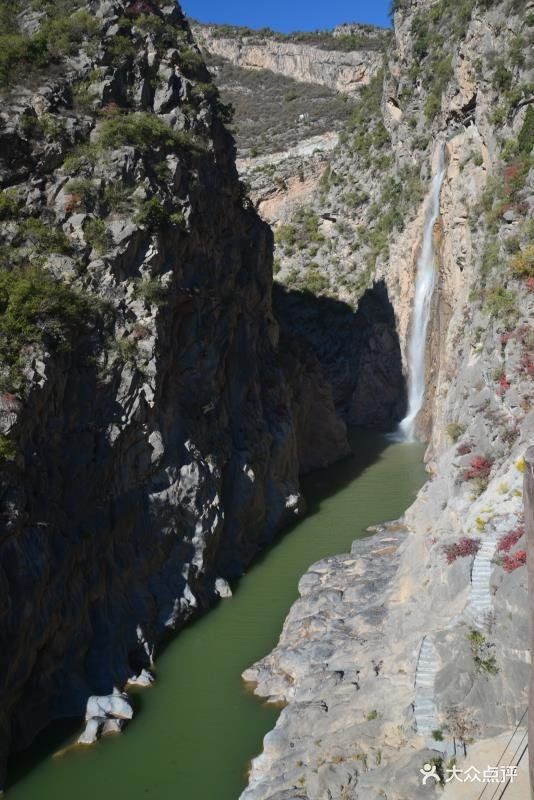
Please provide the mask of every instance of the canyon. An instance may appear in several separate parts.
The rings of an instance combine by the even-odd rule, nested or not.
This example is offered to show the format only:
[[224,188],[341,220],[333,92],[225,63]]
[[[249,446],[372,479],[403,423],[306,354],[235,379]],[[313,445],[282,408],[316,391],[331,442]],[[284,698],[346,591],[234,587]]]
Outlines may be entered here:
[[[0,505],[0,774],[10,751],[22,750],[54,719],[87,714],[91,735],[129,715],[115,690],[146,679],[160,643],[217,601],[279,532],[305,513],[301,476],[333,464],[359,448],[354,426],[393,432],[404,417],[408,434],[425,441],[428,480],[402,518],[354,542],[350,553],[322,558],[303,575],[276,647],[242,673],[257,695],[284,707],[252,765],[242,800],[403,800],[436,794],[436,784],[422,785],[420,770],[427,761],[438,766],[441,782],[459,746],[499,742],[524,721],[530,668],[522,487],[526,448],[532,441],[532,158],[533,130],[531,43],[534,3],[395,1],[392,32],[352,25],[313,37],[188,23],[173,1],[74,3],[73,45],[31,70],[13,56],[0,115],[0,226],[4,279],[0,284]],[[57,32],[53,9],[40,14],[21,0],[15,25],[29,41],[39,28]],[[267,110],[249,125],[251,95],[260,84],[284,113],[278,121]],[[427,288],[418,304],[417,285],[426,270]],[[302,111],[312,97],[319,109],[313,118]],[[27,305],[28,292],[39,299],[37,311]],[[236,125],[237,156],[228,125]]]

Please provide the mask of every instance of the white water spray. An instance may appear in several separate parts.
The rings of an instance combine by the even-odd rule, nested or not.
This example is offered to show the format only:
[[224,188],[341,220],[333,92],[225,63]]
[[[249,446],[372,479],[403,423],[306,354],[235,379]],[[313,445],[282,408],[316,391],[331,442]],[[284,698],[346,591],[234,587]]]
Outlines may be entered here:
[[408,413],[399,425],[399,432],[403,439],[413,441],[415,437],[415,422],[423,404],[425,389],[425,357],[427,332],[431,309],[431,303],[434,290],[436,273],[434,262],[433,237],[433,228],[439,214],[439,205],[441,186],[445,172],[444,155],[444,145],[442,144],[439,151],[437,169],[428,195],[421,249],[416,268],[416,279],[407,356],[408,368]]

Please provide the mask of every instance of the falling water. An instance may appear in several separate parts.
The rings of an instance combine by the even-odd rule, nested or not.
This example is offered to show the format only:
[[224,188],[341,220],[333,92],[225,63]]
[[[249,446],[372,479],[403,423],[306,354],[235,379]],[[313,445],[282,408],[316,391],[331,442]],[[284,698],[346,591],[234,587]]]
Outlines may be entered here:
[[425,356],[427,331],[435,282],[434,254],[432,236],[434,224],[438,216],[440,192],[445,171],[444,160],[444,146],[440,145],[437,170],[433,179],[427,202],[421,251],[417,263],[415,288],[407,358],[408,364],[408,413],[399,425],[399,432],[404,439],[411,440],[415,439],[415,422],[423,403],[425,388]]

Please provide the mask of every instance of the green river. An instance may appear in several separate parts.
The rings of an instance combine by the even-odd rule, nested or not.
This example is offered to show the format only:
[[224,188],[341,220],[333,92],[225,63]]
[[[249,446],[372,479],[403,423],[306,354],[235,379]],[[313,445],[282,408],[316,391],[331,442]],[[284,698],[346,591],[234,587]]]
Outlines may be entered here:
[[369,525],[401,516],[424,481],[421,445],[393,443],[378,435],[359,431],[354,433],[356,456],[307,478],[303,487],[309,508],[308,515],[283,534],[234,587],[234,597],[224,601],[177,636],[157,658],[155,687],[136,694],[136,717],[121,736],[109,737],[90,749],[76,748],[59,757],[56,752],[72,740],[73,731],[50,731],[25,754],[17,757],[11,767],[7,800],[94,800],[98,798],[127,798],[131,800],[237,800],[244,787],[248,763],[261,749],[263,736],[275,723],[279,710],[266,706],[243,689],[240,672],[275,646],[285,617],[297,595],[298,579],[313,562],[325,556],[347,551],[355,538],[362,536]]

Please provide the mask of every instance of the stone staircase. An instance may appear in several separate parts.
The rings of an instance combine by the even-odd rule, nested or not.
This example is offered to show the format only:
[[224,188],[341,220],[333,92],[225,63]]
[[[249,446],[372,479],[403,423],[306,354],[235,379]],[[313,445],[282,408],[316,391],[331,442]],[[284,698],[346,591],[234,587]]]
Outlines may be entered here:
[[490,585],[490,580],[492,568],[492,558],[494,557],[496,548],[496,539],[487,537],[482,539],[480,548],[475,558],[473,565],[471,579],[471,590],[469,598],[467,610],[474,621],[482,623],[487,615],[492,609],[492,597]]
[[438,750],[445,750],[445,743],[435,741],[432,736],[432,732],[440,727],[438,720],[437,711],[434,699],[434,685],[435,677],[439,667],[439,662],[436,650],[431,637],[426,635],[422,641],[417,664],[415,680],[415,700],[414,713],[418,732],[423,735],[428,746]]
[[[440,728],[434,693],[434,681],[440,665],[436,649],[431,636],[427,635],[422,640],[417,663],[415,679],[415,699],[414,712],[417,730],[425,739],[426,746],[447,754],[452,747],[451,743],[435,741],[431,732]],[[481,540],[480,548],[473,562],[471,578],[471,587],[468,602],[463,615],[476,624],[484,623],[493,606],[490,581],[492,569],[492,560],[496,551],[496,538],[487,536]]]

